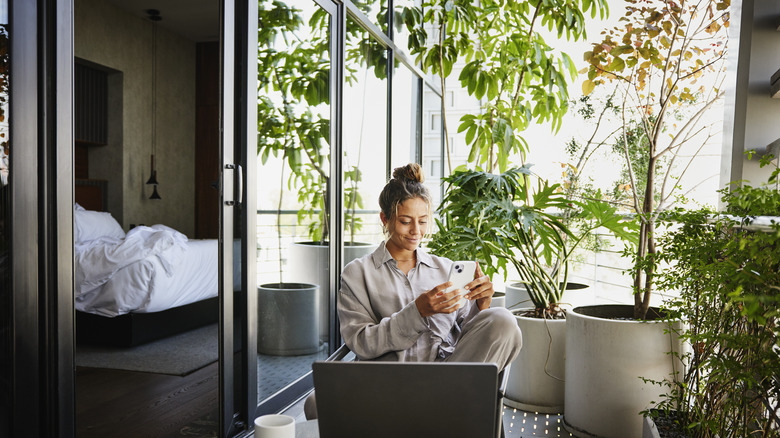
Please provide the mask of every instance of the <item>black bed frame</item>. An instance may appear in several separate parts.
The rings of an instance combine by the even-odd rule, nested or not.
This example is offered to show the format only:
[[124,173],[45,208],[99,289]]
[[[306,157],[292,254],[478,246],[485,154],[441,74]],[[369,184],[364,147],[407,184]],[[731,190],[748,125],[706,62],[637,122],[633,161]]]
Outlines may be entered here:
[[76,339],[79,344],[86,344],[119,347],[131,347],[198,328],[219,321],[219,300],[217,296],[209,299],[170,309],[164,311],[149,313],[130,313],[112,317],[106,317],[76,310]]

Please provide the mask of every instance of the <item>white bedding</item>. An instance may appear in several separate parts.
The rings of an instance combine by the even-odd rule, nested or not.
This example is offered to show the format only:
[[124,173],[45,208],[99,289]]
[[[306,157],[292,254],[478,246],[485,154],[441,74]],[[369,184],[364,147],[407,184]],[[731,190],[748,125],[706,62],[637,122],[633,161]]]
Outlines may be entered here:
[[[75,305],[77,310],[110,317],[132,312],[143,313],[160,311],[217,296],[218,287],[218,240],[188,240],[182,233],[162,225],[142,226],[131,229],[123,239],[107,236],[75,245],[76,271]],[[234,271],[234,281],[240,278],[240,274]]]

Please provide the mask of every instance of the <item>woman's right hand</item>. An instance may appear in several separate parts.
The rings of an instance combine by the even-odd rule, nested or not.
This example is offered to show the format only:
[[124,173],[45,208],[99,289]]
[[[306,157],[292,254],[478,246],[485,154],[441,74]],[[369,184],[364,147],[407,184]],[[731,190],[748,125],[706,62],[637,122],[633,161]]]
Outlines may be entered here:
[[457,289],[445,294],[445,290],[453,284],[450,282],[446,282],[420,295],[415,301],[418,310],[422,317],[427,317],[439,313],[451,313],[456,311],[459,307],[460,296]]

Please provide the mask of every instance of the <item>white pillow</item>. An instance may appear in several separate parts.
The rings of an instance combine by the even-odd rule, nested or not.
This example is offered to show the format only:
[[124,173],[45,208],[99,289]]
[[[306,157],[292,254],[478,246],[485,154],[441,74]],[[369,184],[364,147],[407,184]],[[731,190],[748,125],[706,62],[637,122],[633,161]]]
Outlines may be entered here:
[[120,239],[125,238],[125,233],[122,228],[110,213],[87,210],[74,210],[74,240],[76,244],[91,241],[104,236]]

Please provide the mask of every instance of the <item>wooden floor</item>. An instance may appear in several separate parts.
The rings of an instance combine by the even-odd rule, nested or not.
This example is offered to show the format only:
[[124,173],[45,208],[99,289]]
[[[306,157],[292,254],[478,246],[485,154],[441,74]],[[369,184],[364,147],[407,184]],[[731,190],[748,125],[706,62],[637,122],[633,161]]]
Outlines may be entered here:
[[183,377],[130,371],[76,367],[76,438],[131,438],[216,437],[218,426],[218,365],[215,363]]

